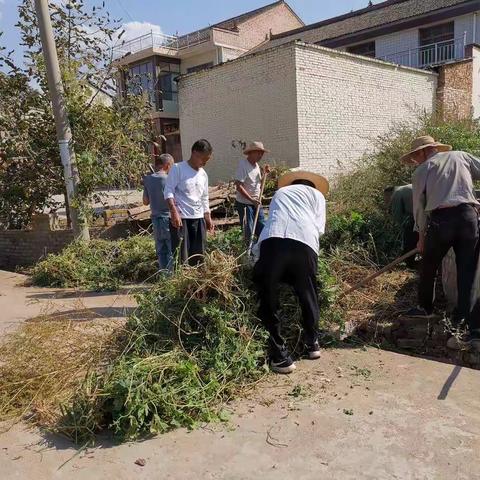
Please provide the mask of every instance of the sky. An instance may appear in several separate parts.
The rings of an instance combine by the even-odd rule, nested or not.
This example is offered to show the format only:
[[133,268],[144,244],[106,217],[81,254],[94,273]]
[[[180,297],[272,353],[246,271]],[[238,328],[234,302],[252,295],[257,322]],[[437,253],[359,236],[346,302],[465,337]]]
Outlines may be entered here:
[[[168,34],[185,34],[259,7],[272,2],[272,0],[135,0],[105,0],[106,7],[114,18],[121,19],[126,31],[124,38],[134,38],[150,31],[161,32]],[[288,0],[289,4],[307,25],[328,18],[362,8],[367,6],[369,0]],[[0,0],[0,31],[4,32],[0,40],[0,45],[6,46],[8,50],[19,50],[19,39],[17,30],[14,26],[18,19],[17,10],[18,0]],[[85,0],[87,4],[98,5],[102,0]]]

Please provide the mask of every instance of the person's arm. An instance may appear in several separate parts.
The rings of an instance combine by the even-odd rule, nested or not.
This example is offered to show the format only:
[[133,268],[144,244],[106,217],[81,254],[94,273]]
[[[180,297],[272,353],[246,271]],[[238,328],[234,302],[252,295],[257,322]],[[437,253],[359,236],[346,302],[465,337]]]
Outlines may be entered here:
[[476,181],[480,180],[480,159],[468,153],[464,152],[463,153],[464,157],[466,158],[470,166],[470,170],[472,177],[473,180]]
[[246,190],[243,183],[238,180],[235,181],[236,190],[255,205],[259,205],[260,204],[259,200],[252,197]]
[[318,195],[317,207],[316,212],[317,210],[317,225],[320,232],[320,236],[324,235],[325,231],[326,221],[326,202],[324,197],[321,193],[319,197]]
[[147,187],[145,183],[145,177],[142,177],[142,183],[144,187],[142,201],[143,199],[143,205],[148,206],[150,203],[149,194],[148,196],[148,191]]
[[174,228],[180,228],[182,225],[182,220],[175,203],[175,190],[178,184],[179,180],[179,176],[178,167],[174,165],[169,174],[166,181],[164,191],[164,197],[167,202],[169,208],[170,214],[171,223]]
[[210,208],[209,203],[209,193],[208,176],[205,174],[204,186],[201,199],[202,201],[202,205],[204,212],[204,217],[207,229],[212,234],[214,230],[214,225],[211,216]]
[[426,197],[425,190],[426,192],[427,167],[425,166],[417,168],[413,176],[413,211],[415,223],[414,230],[419,232],[419,240],[417,246],[418,249],[422,254],[424,249],[424,244],[427,226],[427,214],[425,210],[426,204]]

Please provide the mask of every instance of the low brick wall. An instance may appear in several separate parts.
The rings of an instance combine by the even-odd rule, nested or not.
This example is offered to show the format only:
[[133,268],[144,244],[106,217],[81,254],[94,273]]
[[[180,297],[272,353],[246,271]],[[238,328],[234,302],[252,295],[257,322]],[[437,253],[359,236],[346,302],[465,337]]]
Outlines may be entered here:
[[[25,267],[33,265],[40,259],[51,253],[58,253],[70,243],[73,241],[73,234],[71,230],[0,230],[0,269],[6,269],[10,270],[19,267]],[[108,228],[92,228],[90,231],[91,238],[100,238],[112,240],[128,237],[129,231],[128,224],[117,224]]]

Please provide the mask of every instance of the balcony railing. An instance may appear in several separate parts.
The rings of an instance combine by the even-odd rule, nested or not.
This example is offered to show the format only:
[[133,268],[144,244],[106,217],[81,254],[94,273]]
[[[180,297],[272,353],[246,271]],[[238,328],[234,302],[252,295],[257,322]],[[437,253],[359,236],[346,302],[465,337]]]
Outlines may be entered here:
[[196,32],[181,36],[172,36],[151,32],[133,39],[125,42],[113,48],[113,58],[118,59],[128,54],[132,54],[150,48],[155,48],[164,49],[168,53],[176,54],[179,50],[186,48],[191,47],[210,40],[211,29],[204,29]]
[[380,59],[401,65],[417,68],[426,68],[455,60],[463,59],[465,57],[466,33],[462,37],[450,40],[427,45],[385,56]]

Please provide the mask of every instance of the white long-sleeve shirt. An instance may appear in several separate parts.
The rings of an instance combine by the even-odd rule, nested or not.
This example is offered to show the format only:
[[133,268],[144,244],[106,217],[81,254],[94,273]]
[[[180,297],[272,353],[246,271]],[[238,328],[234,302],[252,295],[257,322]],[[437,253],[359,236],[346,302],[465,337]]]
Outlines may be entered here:
[[165,185],[164,194],[165,200],[174,199],[177,208],[182,219],[194,219],[203,218],[205,213],[210,213],[209,202],[208,179],[207,174],[203,168],[196,170],[191,167],[187,161],[174,164],[170,171]]
[[303,185],[291,185],[279,189],[275,194],[270,205],[268,219],[255,248],[257,254],[261,242],[269,238],[286,238],[296,240],[305,244],[312,248],[317,255],[319,251],[319,238],[325,233],[326,213],[325,198],[319,191],[311,187]]

